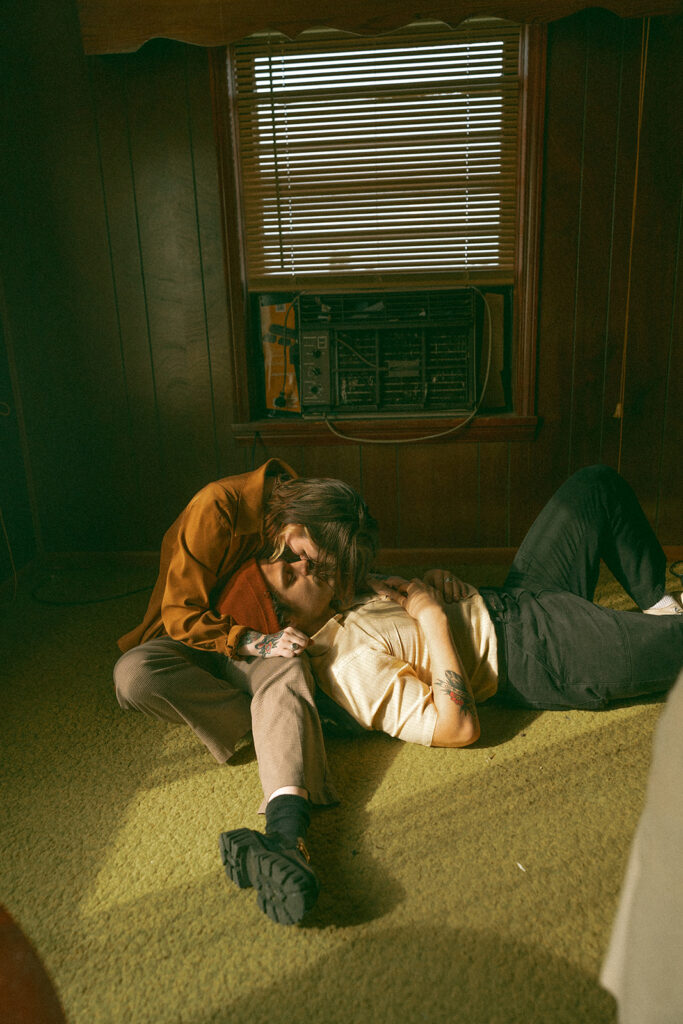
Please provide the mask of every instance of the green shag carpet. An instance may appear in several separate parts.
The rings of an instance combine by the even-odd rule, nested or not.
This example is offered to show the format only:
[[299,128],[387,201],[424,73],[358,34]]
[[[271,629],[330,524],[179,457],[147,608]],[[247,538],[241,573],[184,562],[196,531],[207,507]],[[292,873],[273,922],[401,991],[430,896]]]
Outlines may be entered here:
[[[142,617],[147,593],[88,604],[84,602],[144,586],[153,572],[111,565],[97,573],[69,571],[22,581],[18,595],[2,604],[2,654],[0,899],[41,954],[72,1024],[341,1024],[399,1022],[466,1024],[614,1024],[616,1004],[598,983],[631,839],[642,807],[659,702],[636,704],[602,712],[535,712],[482,708],[482,740],[464,751],[416,747],[379,735],[327,742],[331,765],[344,802],[338,807],[314,813],[308,846],[323,886],[318,904],[304,923],[291,929],[273,924],[258,910],[253,891],[241,891],[225,879],[217,848],[221,830],[264,826],[257,812],[261,797],[253,745],[246,740],[229,765],[218,766],[189,731],[118,709],[111,680],[116,637]],[[476,585],[501,583],[504,566],[452,566]],[[632,605],[605,572],[598,599],[620,608]]]

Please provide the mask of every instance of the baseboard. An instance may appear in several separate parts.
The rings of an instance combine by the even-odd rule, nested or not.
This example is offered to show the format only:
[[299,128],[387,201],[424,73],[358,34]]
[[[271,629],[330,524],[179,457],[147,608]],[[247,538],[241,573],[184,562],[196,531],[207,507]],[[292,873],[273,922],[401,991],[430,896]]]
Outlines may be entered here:
[[[517,547],[473,547],[451,548],[428,548],[406,547],[406,548],[381,548],[376,559],[378,565],[414,564],[429,567],[454,564],[505,564],[511,562],[516,552]],[[57,567],[86,567],[110,563],[158,567],[159,551],[82,552],[46,553],[40,560],[42,564]],[[683,559],[683,545],[666,545],[664,551],[669,564]]]
[[41,564],[50,568],[86,568],[108,564],[146,566],[158,567],[160,555],[159,551],[72,551],[68,552],[55,552],[45,553],[41,559]]
[[[467,548],[388,548],[380,550],[377,559],[378,564],[390,565],[395,564],[412,563],[433,567],[438,567],[443,564],[504,564],[512,561],[517,551],[517,547],[469,547]],[[683,545],[668,545],[663,547],[668,564],[683,559]]]
[[512,561],[517,549],[512,547],[488,547],[486,548],[392,548],[380,549],[376,560],[379,565],[413,564],[436,568],[443,565],[460,564],[504,564]]

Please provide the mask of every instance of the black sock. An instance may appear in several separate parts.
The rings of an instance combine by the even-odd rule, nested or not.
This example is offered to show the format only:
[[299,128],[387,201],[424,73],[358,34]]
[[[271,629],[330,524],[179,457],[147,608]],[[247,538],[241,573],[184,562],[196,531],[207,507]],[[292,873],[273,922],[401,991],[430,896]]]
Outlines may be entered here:
[[310,822],[310,805],[308,799],[294,794],[282,794],[271,799],[266,806],[266,834],[279,833],[292,841],[294,847],[298,838],[304,839]]

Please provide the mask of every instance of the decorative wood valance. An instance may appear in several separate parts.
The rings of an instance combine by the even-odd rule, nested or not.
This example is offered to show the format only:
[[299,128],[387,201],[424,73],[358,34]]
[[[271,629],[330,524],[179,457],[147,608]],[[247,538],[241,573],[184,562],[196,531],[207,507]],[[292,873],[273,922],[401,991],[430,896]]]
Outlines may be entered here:
[[438,20],[453,26],[472,16],[499,17],[522,23],[551,21],[590,7],[600,6],[623,18],[676,14],[683,8],[680,0],[548,0],[266,0],[104,0],[77,0],[85,54],[98,54],[135,51],[151,38],[167,38],[207,47],[224,45],[259,31],[276,30],[294,38],[306,29],[323,26],[368,35],[390,31],[416,20]]

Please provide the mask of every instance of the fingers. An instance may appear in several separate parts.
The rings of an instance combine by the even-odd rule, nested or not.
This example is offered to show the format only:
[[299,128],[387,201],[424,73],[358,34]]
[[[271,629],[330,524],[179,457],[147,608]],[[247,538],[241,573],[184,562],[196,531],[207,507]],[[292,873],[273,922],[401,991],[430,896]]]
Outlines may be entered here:
[[263,635],[256,645],[256,651],[262,658],[279,657],[291,658],[297,657],[312,643],[311,639],[297,627],[289,626],[277,634]]
[[466,584],[458,578],[453,576],[450,576],[445,578],[445,585],[450,586],[453,600],[458,602],[467,596],[468,589]]
[[398,601],[400,596],[407,592],[408,581],[399,576],[394,576],[390,577],[376,577],[369,580],[369,585],[379,596]]
[[282,657],[298,657],[311,643],[311,639],[297,627],[289,626],[283,632],[282,637],[278,646]]
[[425,582],[433,586],[440,592],[447,603],[457,602],[466,596],[467,590],[466,585],[457,577],[446,570],[437,569],[435,570],[430,570],[424,577]]
[[414,600],[422,596],[436,595],[436,591],[419,579],[414,579],[410,581],[402,580],[393,587],[387,587],[387,596],[392,600],[404,607],[410,599]]
[[382,596],[400,604],[406,599],[409,591],[409,585],[404,581],[399,585],[393,586],[385,585],[383,589],[377,592]]
[[432,570],[425,574],[424,579],[414,579],[409,581],[402,577],[376,577],[369,581],[372,588],[378,595],[394,601],[402,605],[407,598],[418,593],[425,593],[449,603],[460,600],[465,594],[465,585],[456,577],[451,575],[444,570]]
[[368,583],[372,589],[379,593],[386,589],[399,589],[408,582],[404,577],[398,576],[375,576],[368,579]]

